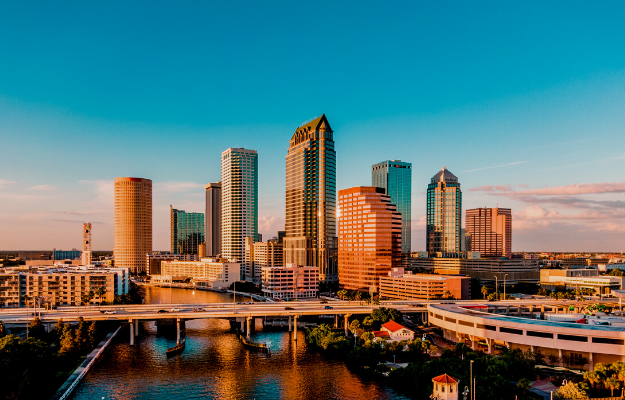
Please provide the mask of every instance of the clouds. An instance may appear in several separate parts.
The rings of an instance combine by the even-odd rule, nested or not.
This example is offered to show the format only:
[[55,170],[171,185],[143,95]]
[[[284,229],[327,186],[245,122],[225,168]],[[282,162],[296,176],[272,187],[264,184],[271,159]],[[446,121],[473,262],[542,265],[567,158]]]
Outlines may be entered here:
[[496,194],[520,196],[533,195],[549,195],[564,196],[588,194],[619,193],[625,193],[625,182],[607,182],[605,183],[593,183],[587,184],[583,183],[529,190],[523,190],[519,191],[515,190],[510,186],[501,185],[497,186],[491,186],[487,185],[469,189],[472,192],[478,191]]
[[16,183],[17,182],[1,179],[0,177],[0,189],[1,189],[8,186]]
[[523,164],[528,162],[526,159],[525,161],[521,161],[504,164],[479,168],[461,171],[464,172],[472,172],[490,169],[500,168],[505,167],[512,166],[520,164]]
[[285,229],[285,217],[267,214],[258,217],[258,231],[264,235],[266,235],[269,237],[264,237],[265,242],[266,239],[274,236],[277,236],[277,232]]

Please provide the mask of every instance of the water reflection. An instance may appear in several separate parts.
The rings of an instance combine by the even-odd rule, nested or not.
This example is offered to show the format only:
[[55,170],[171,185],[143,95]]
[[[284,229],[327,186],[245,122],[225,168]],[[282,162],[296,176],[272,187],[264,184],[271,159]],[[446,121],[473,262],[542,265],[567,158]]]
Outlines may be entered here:
[[[228,320],[205,319],[186,321],[187,335],[186,349],[182,354],[168,359],[164,351],[175,344],[175,335],[157,335],[155,322],[143,322],[136,346],[130,346],[127,341],[128,331],[120,334],[117,340],[76,390],[75,399],[207,399],[359,399],[366,398],[381,399],[402,398],[391,391],[372,382],[365,381],[350,372],[342,363],[329,360],[315,352],[306,349],[303,332],[299,331],[297,342],[293,341],[290,333],[262,331],[261,320],[257,321],[257,330],[253,337],[254,341],[269,342],[272,350],[271,355],[245,349],[230,331]],[[196,291],[194,295],[183,289],[171,289],[148,288],[145,299],[151,303],[169,303],[171,297],[175,303],[214,302],[232,301],[232,294]],[[250,300],[242,298],[236,301]]]

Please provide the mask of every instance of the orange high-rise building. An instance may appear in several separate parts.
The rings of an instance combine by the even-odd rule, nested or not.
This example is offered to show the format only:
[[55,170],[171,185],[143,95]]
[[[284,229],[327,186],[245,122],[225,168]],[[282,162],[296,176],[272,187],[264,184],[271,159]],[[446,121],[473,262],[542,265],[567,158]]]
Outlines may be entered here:
[[402,223],[401,214],[396,211],[396,206],[391,203],[390,196],[385,193],[385,189],[374,187],[356,187],[339,191],[339,232],[338,263],[339,283],[341,287],[348,290],[373,291],[378,292],[380,277],[387,276],[392,268],[401,266],[401,231]]
[[146,255],[152,251],[152,181],[148,179],[125,177],[115,178],[115,211],[114,234],[114,257],[115,267],[128,267],[133,272],[147,271]]
[[511,257],[511,239],[512,217],[510,209],[500,208],[479,208],[466,210],[466,214],[465,227],[468,238],[468,250],[472,252],[480,252],[481,258],[490,258]]

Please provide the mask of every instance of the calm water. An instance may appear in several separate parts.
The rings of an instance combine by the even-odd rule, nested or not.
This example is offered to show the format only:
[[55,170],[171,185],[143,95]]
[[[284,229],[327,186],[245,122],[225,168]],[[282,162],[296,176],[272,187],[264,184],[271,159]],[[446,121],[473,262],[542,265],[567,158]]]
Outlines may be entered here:
[[[322,355],[307,349],[303,332],[299,331],[297,344],[291,340],[290,332],[263,332],[259,322],[253,341],[271,342],[272,353],[268,355],[244,348],[229,330],[229,323],[225,320],[210,319],[186,321],[186,350],[180,355],[167,359],[164,351],[175,344],[175,336],[158,334],[154,322],[144,322],[136,346],[128,345],[128,330],[122,330],[116,340],[77,388],[74,399],[219,399],[404,399],[392,391],[373,382],[364,380],[352,373],[340,362],[328,360]],[[173,289],[146,288],[146,301],[152,303],[169,303],[171,297],[175,303],[232,301],[232,295],[210,292]]]

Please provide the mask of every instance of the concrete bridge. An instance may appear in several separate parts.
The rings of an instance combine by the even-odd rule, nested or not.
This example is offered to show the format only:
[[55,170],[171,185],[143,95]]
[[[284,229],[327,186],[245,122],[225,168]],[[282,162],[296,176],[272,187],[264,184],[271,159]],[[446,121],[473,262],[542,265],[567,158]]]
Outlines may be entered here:
[[577,302],[573,301],[538,300],[537,299],[493,302],[486,302],[482,300],[456,301],[384,301],[379,305],[368,305],[363,302],[331,301],[326,304],[319,301],[264,303],[216,303],[121,305],[101,306],[61,307],[56,310],[50,310],[27,308],[0,309],[0,320],[7,327],[26,326],[35,316],[39,316],[43,324],[49,329],[61,318],[65,322],[76,322],[81,317],[86,321],[116,320],[130,323],[130,344],[134,344],[134,339],[138,334],[138,322],[142,320],[146,321],[163,320],[176,320],[178,339],[180,335],[181,322],[186,320],[212,318],[235,320],[240,324],[241,331],[246,332],[249,339],[253,318],[272,317],[288,317],[290,330],[297,332],[297,320],[302,315],[335,315],[335,326],[339,326],[339,316],[343,316],[342,324],[347,335],[349,316],[369,314],[377,307],[394,308],[404,313],[420,313],[424,322],[428,319],[428,305],[439,304],[469,304],[497,306],[499,310],[532,306],[538,307],[548,305],[549,310],[565,309]]

